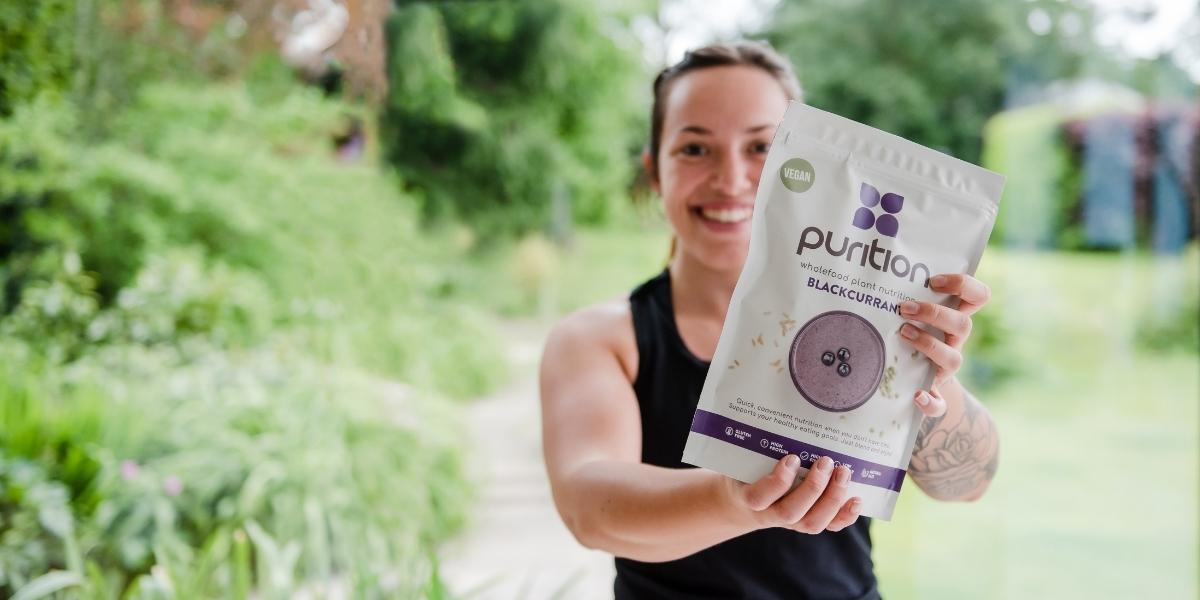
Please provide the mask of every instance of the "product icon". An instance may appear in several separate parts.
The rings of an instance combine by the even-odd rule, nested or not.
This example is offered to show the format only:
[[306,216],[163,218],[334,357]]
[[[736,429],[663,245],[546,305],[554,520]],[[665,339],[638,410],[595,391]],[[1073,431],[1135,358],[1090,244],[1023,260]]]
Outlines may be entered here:
[[[877,188],[864,182],[860,189],[860,201],[863,206],[857,209],[852,220],[852,225],[860,229],[869,230],[873,227],[881,234],[890,237],[897,237],[899,223],[895,215],[901,211],[904,201],[904,197],[894,193],[886,193],[881,196]],[[886,213],[877,217],[873,209],[878,205]]]
[[793,383],[802,396],[813,405],[827,411],[840,412],[852,410],[866,403],[875,393],[881,381],[885,365],[885,354],[882,336],[867,320],[856,314],[845,311],[830,311],[816,316],[801,327],[793,341],[789,357],[789,365]]

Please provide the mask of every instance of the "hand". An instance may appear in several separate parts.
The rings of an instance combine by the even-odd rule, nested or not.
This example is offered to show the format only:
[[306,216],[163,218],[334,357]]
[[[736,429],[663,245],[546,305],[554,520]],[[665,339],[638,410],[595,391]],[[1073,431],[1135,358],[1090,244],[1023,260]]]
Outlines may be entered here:
[[961,274],[942,274],[930,278],[930,288],[934,291],[958,296],[960,301],[956,310],[935,303],[907,301],[901,304],[901,314],[906,318],[931,325],[944,333],[944,341],[939,340],[933,335],[909,323],[903,324],[900,335],[939,367],[930,391],[919,390],[913,399],[925,417],[940,417],[946,413],[946,402],[938,389],[939,385],[953,378],[961,367],[963,360],[962,349],[972,330],[971,315],[980,310],[990,299],[990,290],[984,283],[969,275]]
[[801,533],[816,534],[826,530],[839,531],[855,522],[858,517],[861,501],[858,497],[848,498],[849,469],[843,465],[834,470],[832,458],[821,457],[810,470],[803,482],[792,490],[792,485],[799,471],[800,458],[789,454],[778,462],[772,472],[752,484],[748,484],[722,475],[721,489],[727,504],[738,518],[743,518],[755,530],[770,527],[785,527]]

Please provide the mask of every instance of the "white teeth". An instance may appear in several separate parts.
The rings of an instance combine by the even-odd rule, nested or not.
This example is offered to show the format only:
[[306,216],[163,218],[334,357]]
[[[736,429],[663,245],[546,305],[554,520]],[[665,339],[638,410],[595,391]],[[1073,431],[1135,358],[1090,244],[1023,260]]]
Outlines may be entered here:
[[752,214],[752,209],[748,208],[737,208],[735,209],[701,209],[701,214],[708,219],[724,223],[736,223],[744,221],[750,218]]

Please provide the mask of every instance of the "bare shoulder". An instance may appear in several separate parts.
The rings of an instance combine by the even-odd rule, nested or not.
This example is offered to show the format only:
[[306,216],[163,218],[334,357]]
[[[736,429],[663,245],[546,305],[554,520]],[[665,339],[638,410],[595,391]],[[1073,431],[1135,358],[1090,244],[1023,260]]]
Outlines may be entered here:
[[[543,363],[547,358],[586,355],[607,354],[616,359],[630,383],[636,378],[637,362],[637,351],[630,305],[627,297],[623,296],[580,309],[566,316],[555,325],[548,336],[543,356]],[[550,360],[552,364],[558,361]]]
[[614,460],[638,462],[641,450],[641,433],[637,399],[632,384],[637,362],[636,345],[628,299],[621,298],[582,309],[567,316],[555,326],[549,336],[543,353],[539,380],[542,415],[543,450],[552,487],[557,497],[567,484],[568,475],[581,465],[594,460]]

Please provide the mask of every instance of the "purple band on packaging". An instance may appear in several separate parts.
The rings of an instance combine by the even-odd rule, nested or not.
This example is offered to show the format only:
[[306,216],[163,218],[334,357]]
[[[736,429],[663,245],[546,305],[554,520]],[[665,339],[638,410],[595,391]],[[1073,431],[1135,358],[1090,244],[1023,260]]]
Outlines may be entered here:
[[691,431],[723,441],[777,460],[788,454],[796,454],[801,460],[801,466],[809,469],[820,456],[828,456],[838,463],[851,467],[851,481],[862,484],[884,488],[899,492],[905,476],[906,470],[886,466],[822,448],[754,427],[702,409],[696,409]]

